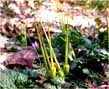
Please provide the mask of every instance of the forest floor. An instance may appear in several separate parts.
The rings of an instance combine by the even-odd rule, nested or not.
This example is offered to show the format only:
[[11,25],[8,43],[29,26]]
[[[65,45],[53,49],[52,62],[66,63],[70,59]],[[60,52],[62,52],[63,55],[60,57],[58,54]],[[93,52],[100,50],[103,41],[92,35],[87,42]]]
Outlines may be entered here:
[[[9,32],[6,28],[7,26],[11,31],[15,30],[19,30],[19,25],[20,27],[21,22],[25,23],[25,24],[28,29],[29,30],[34,32],[34,30],[33,25],[35,21],[40,21],[44,23],[46,28],[48,23],[52,26],[50,30],[54,32],[61,32],[60,27],[60,19],[64,17],[67,19],[68,19],[68,24],[72,26],[81,26],[81,28],[86,30],[86,33],[89,33],[88,29],[92,26],[95,26],[96,28],[96,23],[95,19],[98,18],[100,18],[101,21],[104,26],[106,25],[106,22],[104,12],[100,12],[99,10],[89,9],[88,9],[84,6],[78,6],[72,5],[68,3],[58,4],[60,3],[55,4],[52,2],[45,1],[40,5],[39,5],[37,10],[32,1],[32,0],[28,3],[30,4],[28,5],[22,1],[25,1],[23,0],[15,0],[15,2],[8,6],[17,14],[11,17],[4,12],[7,12],[2,10],[8,10],[4,7],[5,9],[2,8],[3,4],[0,2],[0,21],[0,67],[1,69],[5,69],[3,62],[8,59],[10,55],[14,54],[14,52],[7,52],[6,48],[7,49],[8,49],[13,46],[19,48],[17,49],[21,49],[20,47],[12,44],[8,44],[8,39],[9,41],[10,37],[13,37],[18,34],[17,32],[13,33]],[[103,83],[99,89],[106,89],[105,87],[109,88],[109,85],[106,81],[106,85],[104,81]],[[94,86],[94,84],[91,84],[90,81],[86,81],[89,86]],[[109,21],[109,8],[107,8],[108,18],[108,23]],[[96,88],[90,88],[93,89],[98,89]],[[77,89],[82,89],[78,87]],[[4,34],[4,36],[2,35],[1,34]],[[10,11],[9,14],[11,14]]]

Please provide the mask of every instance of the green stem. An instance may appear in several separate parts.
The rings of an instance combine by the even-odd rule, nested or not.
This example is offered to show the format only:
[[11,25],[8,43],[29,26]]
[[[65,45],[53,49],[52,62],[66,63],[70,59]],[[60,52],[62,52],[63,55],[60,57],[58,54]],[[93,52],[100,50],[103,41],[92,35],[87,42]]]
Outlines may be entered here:
[[[55,54],[54,51],[51,45],[50,45],[50,41],[44,29],[44,28],[43,28],[43,31],[45,35],[49,45],[50,45],[51,52],[57,65],[57,68],[60,69],[60,66],[58,62]],[[43,27],[43,26],[42,26]]]
[[48,64],[47,64],[45,52],[43,46],[40,34],[38,30],[39,30],[36,24],[35,30],[36,29],[39,41],[41,47],[42,53],[44,60],[45,67],[47,72],[48,72],[49,68],[48,69]]
[[53,49],[52,47],[53,56],[55,61],[57,65],[58,70],[60,70],[61,69],[60,64],[59,64],[55,54]]
[[21,31],[21,35],[22,33],[24,35],[22,39],[24,39],[23,42],[23,46],[26,46],[27,48],[27,34],[26,29],[27,31],[25,24],[22,22],[20,26],[21,30],[20,28]]
[[53,55],[52,50],[51,40],[50,33],[50,29],[48,27],[48,34],[49,41],[48,44],[49,42],[50,53],[51,63],[53,66],[53,57],[52,53]]
[[24,34],[25,38],[25,45],[27,48],[27,31],[26,30],[27,30],[25,26],[25,35]]
[[[51,64],[49,60],[49,57],[44,44],[43,40],[42,40],[42,44],[44,51],[47,61],[49,65],[49,68],[51,68]],[[40,38],[42,39],[42,37]]]
[[68,25],[67,23],[66,34],[66,39],[65,52],[65,64],[68,64]]
[[24,37],[25,35],[25,45],[27,48],[27,36],[26,31]]
[[[109,25],[108,20],[108,16],[107,18],[108,13],[106,8],[105,6],[105,10],[106,14],[105,16],[107,27],[107,40],[108,52],[109,50],[109,26],[108,23]],[[107,2],[108,2],[108,1],[107,0]]]

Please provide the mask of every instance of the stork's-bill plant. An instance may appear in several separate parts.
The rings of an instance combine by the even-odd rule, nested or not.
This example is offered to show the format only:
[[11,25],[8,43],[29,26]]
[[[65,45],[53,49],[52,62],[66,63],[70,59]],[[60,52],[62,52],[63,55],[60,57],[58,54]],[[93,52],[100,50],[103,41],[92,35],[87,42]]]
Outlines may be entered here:
[[[49,66],[50,66],[48,57],[47,56],[46,51],[44,45],[44,43],[42,39],[41,35],[39,31],[39,26],[38,28],[37,24],[35,24],[35,29],[36,29],[39,41],[39,42],[41,49],[44,61],[46,72],[46,74],[49,74]],[[47,77],[48,77],[48,76],[47,75]]]
[[66,19],[66,24],[67,22],[66,27],[63,22],[62,24],[63,28],[62,29],[65,33],[65,42],[66,40],[65,45],[65,63],[63,67],[65,75],[67,75],[69,72],[70,67],[68,63],[68,44],[69,46],[68,42],[69,44],[68,39],[68,19]]
[[48,27],[47,31],[48,29],[48,34],[47,34],[45,29],[42,23],[40,23],[42,27],[43,31],[44,34],[47,40],[47,41],[49,48],[50,54],[50,58],[45,47],[45,45],[41,34],[39,30],[40,30],[37,24],[36,22],[35,29],[36,29],[38,38],[42,53],[45,67],[46,71],[46,74],[47,78],[52,78],[52,79],[58,76],[59,77],[64,78],[66,74],[67,75],[69,72],[69,68],[70,70],[69,66],[70,67],[68,63],[68,24],[66,29],[66,26],[64,26],[66,24],[62,24],[63,26],[63,29],[61,30],[64,30],[66,34],[65,39],[66,43],[65,46],[65,64],[64,64],[62,69],[58,61],[52,46],[51,39],[50,31],[50,27],[48,24]]
[[[43,30],[43,31],[45,35],[48,42],[49,48],[50,48],[50,52],[51,64],[51,65],[54,70],[54,63],[55,61],[57,68],[56,66],[57,72],[57,73],[60,77],[64,77],[64,74],[62,68],[61,68],[59,63],[57,59],[53,49],[51,43],[50,30],[49,31],[50,26],[48,29],[48,35],[47,37],[47,32],[46,34],[44,27]],[[53,73],[53,75],[55,71],[51,70]],[[43,27],[43,23],[42,26]],[[53,59],[54,59],[54,60],[53,61]]]

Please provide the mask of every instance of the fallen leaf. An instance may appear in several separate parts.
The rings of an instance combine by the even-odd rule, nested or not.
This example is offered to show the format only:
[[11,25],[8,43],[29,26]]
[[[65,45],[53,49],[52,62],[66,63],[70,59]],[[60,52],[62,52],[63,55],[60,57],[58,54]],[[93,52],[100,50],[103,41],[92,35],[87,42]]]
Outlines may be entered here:
[[17,52],[9,57],[9,58],[6,63],[6,65],[19,65],[27,67],[32,68],[33,61],[34,61],[36,57],[36,53],[34,49],[32,47],[28,47],[23,49],[22,50]]

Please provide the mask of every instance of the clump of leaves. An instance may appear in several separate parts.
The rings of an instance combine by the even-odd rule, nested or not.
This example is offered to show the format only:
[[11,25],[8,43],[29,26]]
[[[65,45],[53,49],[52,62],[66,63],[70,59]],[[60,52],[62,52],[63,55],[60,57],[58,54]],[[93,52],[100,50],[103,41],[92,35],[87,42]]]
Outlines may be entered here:
[[74,0],[74,2],[72,2],[76,5],[83,6],[89,7],[87,8],[97,9],[101,10],[107,7],[109,7],[109,5],[108,0]]
[[88,0],[86,3],[87,6],[94,9],[98,9],[101,10],[107,7],[109,7],[109,5],[108,0]]
[[[91,40],[81,31],[76,28],[77,27],[72,27],[72,30],[69,31],[69,42],[71,45],[71,47],[69,51],[69,59],[70,59],[69,62],[71,64],[70,67],[70,72],[69,76],[71,79],[71,76],[73,80],[77,79],[81,79],[83,80],[87,78],[91,79],[94,83],[95,80],[98,85],[101,83],[100,73],[103,76],[105,76],[104,69],[102,65],[103,64],[108,63],[109,59],[109,54],[107,50],[107,30],[103,32],[97,33],[99,32],[95,32],[93,35],[93,39]],[[64,37],[66,35],[62,33],[54,33],[52,39],[54,43],[53,46],[54,48],[58,47],[58,51],[61,55],[61,57],[63,56],[63,52],[59,51],[63,49],[64,51],[65,43]],[[71,51],[72,53],[72,49],[71,48],[74,48],[75,57],[71,54],[70,53]],[[94,35],[98,34],[98,36],[97,37]],[[63,61],[62,59],[61,63]],[[56,45],[57,44],[59,45]],[[71,60],[72,59],[74,60]]]
[[[0,80],[0,88],[3,89],[18,89],[22,84],[22,87],[24,83],[28,82],[28,76],[28,75],[23,74],[17,71],[18,72],[8,69],[6,70],[2,70],[1,73],[2,78]],[[28,84],[29,84],[30,83],[28,83]]]

